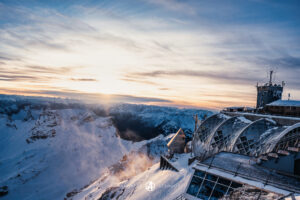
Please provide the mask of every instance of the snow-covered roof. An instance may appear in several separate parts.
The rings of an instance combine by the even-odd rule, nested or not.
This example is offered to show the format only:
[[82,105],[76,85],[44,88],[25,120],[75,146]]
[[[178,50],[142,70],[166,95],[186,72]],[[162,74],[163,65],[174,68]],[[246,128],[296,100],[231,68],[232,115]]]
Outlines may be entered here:
[[275,101],[269,104],[266,105],[270,106],[295,106],[300,107],[300,101],[294,100],[278,100],[276,101]]
[[283,189],[289,191],[300,192],[300,181],[293,177],[289,177],[272,172],[258,165],[248,156],[242,155],[226,152],[221,152],[212,157],[207,159],[202,162],[197,164],[196,168],[201,167],[203,164],[213,169],[214,168],[219,169],[225,172],[230,174],[234,174],[251,180],[265,183],[267,179],[268,185]]

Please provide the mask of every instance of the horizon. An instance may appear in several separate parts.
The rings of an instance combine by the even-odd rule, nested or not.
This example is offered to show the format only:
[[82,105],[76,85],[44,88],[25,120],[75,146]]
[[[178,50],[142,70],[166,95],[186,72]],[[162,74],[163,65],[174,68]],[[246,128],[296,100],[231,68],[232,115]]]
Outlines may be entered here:
[[49,1],[45,2],[33,0],[25,1],[14,1],[0,0],[0,94],[65,98],[110,102],[131,103],[185,108],[218,109],[231,106],[243,106],[256,107],[256,83],[263,84],[268,82],[268,71],[275,70],[274,83],[286,82],[282,99],[287,99],[290,92],[292,100],[300,99],[299,77],[300,69],[300,3],[295,0],[277,2],[266,0],[228,1],[195,1],[161,0],[95,1]]

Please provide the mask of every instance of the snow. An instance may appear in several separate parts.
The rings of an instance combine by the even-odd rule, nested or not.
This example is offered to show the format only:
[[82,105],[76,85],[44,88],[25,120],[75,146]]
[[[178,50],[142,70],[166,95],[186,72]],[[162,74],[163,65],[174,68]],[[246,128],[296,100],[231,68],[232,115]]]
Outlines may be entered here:
[[120,115],[125,114],[132,114],[142,120],[144,124],[151,124],[151,126],[162,126],[163,130],[167,130],[168,133],[172,133],[177,132],[178,128],[182,128],[186,135],[194,133],[194,117],[197,113],[199,120],[203,120],[204,116],[209,116],[213,114],[213,112],[205,110],[191,109],[182,109],[170,107],[150,106],[139,105],[131,104],[120,104],[110,108],[109,111],[112,115],[116,114]]
[[[84,190],[73,198],[74,200],[87,199],[99,199],[106,190],[113,187],[117,189],[113,190],[117,194],[121,193],[121,199],[136,200],[147,200],[158,199],[167,200],[174,199],[185,192],[186,188],[188,184],[193,171],[192,167],[187,165],[189,156],[188,154],[183,154],[181,155],[175,155],[174,161],[172,163],[178,167],[179,172],[168,170],[159,170],[159,163],[155,164],[147,170],[140,174],[120,183],[113,183],[112,179],[115,177],[109,177],[110,181],[106,180],[105,183],[102,181],[96,182]],[[156,188],[152,191],[147,190],[147,186],[150,184]],[[118,199],[116,194],[113,198],[112,196],[108,199]]]
[[[99,177],[105,168],[115,163],[122,158],[123,155],[132,151],[136,151],[148,142],[152,142],[153,140],[134,143],[130,141],[123,140],[117,136],[115,127],[112,124],[110,117],[98,117],[87,110],[83,110],[65,109],[66,110],[58,110],[46,111],[52,113],[50,117],[40,111],[38,120],[23,121],[19,115],[15,119],[12,123],[16,125],[17,129],[6,126],[7,117],[1,114],[0,121],[0,152],[1,156],[0,163],[0,186],[7,185],[9,189],[9,193],[2,199],[63,199],[66,193],[76,188],[80,188]],[[49,137],[45,139],[38,139],[27,143],[26,140],[31,137],[34,131],[43,132],[47,132],[52,129],[56,131],[55,137]],[[52,127],[53,123],[52,119],[60,122],[56,126]],[[76,116],[79,118],[71,120],[72,116]],[[155,139],[163,139],[162,135]]]
[[300,101],[292,100],[278,100],[276,101],[275,101],[269,104],[266,105],[270,106],[293,106],[300,107]]
[[[141,152],[154,158],[153,162],[157,162],[160,154],[166,150],[166,142],[171,136],[158,135],[155,139],[133,142],[121,139],[110,115],[99,115],[89,106],[80,104],[72,105],[67,103],[79,103],[69,100],[51,99],[0,95],[0,187],[8,186],[8,194],[1,199],[22,199],[26,200],[45,199],[64,199],[67,193],[74,191],[79,192],[90,185],[106,176],[109,168],[120,161],[124,155],[128,155],[133,152]],[[159,120],[167,121],[166,132],[170,128],[177,129],[177,122],[183,119],[181,125],[194,129],[193,113],[208,114],[212,112],[199,110],[168,108],[155,106],[135,105],[127,105],[122,107],[122,112],[129,112],[155,125],[163,122]],[[101,185],[109,186],[107,182],[120,183],[119,178],[115,182],[107,178],[101,181]],[[143,165],[143,157],[137,160]],[[65,103],[62,105],[52,104],[55,102]],[[119,110],[117,106],[111,110]]]
[[252,121],[245,118],[245,117],[242,116],[237,118],[244,123],[248,123],[246,124],[251,123],[252,123]]

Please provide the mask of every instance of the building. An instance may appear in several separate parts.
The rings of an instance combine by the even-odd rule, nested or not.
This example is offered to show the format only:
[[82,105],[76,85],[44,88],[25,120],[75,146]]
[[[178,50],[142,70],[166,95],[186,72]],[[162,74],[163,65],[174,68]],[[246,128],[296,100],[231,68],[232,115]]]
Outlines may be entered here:
[[[252,114],[231,116],[224,113],[217,113],[204,120],[196,129],[192,142],[192,167],[194,171],[184,193],[177,198],[186,200],[207,199],[267,199],[295,199],[295,196],[300,196],[300,121],[297,123],[285,116],[285,120],[290,120],[292,123],[281,124],[272,119],[272,115],[258,115]],[[160,162],[163,169],[180,170],[170,165],[167,159]],[[255,115],[255,118],[246,118],[248,115]]]
[[276,101],[275,101],[266,105],[265,110],[266,113],[269,113],[277,115],[288,116],[300,117],[300,101],[290,100],[278,100]]
[[[271,71],[269,83],[262,86],[257,86],[257,104],[256,109],[241,107],[230,107],[203,120],[200,124],[196,123],[191,146],[192,152],[188,162],[194,170],[184,193],[175,199],[188,200],[205,199],[209,200],[222,199],[293,199],[300,198],[300,101],[285,100],[281,100],[283,90],[284,82],[280,85],[272,84],[272,77],[273,71]],[[182,152],[182,147],[183,143],[179,136],[180,129],[167,146],[173,151]],[[168,159],[163,157],[161,160],[161,168],[179,171],[176,167],[172,166]]]
[[[201,162],[196,163],[194,166],[194,173],[184,195],[182,195],[182,199],[186,199],[190,200],[195,199],[205,199],[209,200],[222,199],[226,199],[230,200],[235,199],[264,199],[262,200],[271,199],[280,199],[288,196],[293,200],[295,194],[299,193],[300,189],[300,180],[296,177],[291,177],[278,173],[274,170],[269,169],[255,162],[251,157],[243,155],[226,152],[221,152],[211,157],[206,159]],[[279,158],[279,162],[284,162],[284,158]]]
[[255,111],[255,109],[250,107],[240,106],[241,107],[234,106],[232,107],[227,107],[223,110],[229,112],[248,112],[250,113]]
[[257,89],[257,96],[256,109],[247,107],[239,106],[228,107],[224,109],[223,110],[222,112],[232,113],[236,112],[237,113],[255,113],[275,115],[279,116],[300,117],[300,101],[292,100],[282,100],[282,98],[283,88],[285,84],[282,80],[282,84],[274,84],[272,83],[272,79],[273,71],[270,71],[270,78],[269,82],[264,84],[264,85],[259,86],[258,83],[256,87]]
[[257,83],[257,101],[256,108],[259,109],[266,107],[264,106],[272,102],[277,100],[281,100],[283,90],[284,82],[282,82],[282,85],[278,84],[273,84],[272,81],[272,77],[273,71],[270,71],[270,78],[269,83],[263,84],[265,85],[259,86]]
[[169,150],[170,154],[179,153],[184,153],[185,146],[186,142],[186,137],[182,129],[180,128],[177,132],[171,139],[168,143],[167,146]]

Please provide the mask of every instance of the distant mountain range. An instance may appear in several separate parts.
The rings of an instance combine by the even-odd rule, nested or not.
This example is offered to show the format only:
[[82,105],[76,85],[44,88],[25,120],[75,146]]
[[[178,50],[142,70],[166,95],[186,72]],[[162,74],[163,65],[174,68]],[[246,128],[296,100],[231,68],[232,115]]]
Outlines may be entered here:
[[[71,197],[100,177],[107,173],[113,174],[120,179],[124,179],[124,171],[126,179],[137,174],[157,161],[160,154],[167,151],[166,144],[169,139],[168,135],[175,132],[181,127],[190,138],[194,127],[193,115],[198,114],[200,119],[207,115],[212,115],[211,111],[191,109],[180,109],[167,107],[125,104],[114,105],[109,107],[98,105],[90,105],[74,100],[32,97],[0,95],[0,195],[4,199],[60,199]],[[142,167],[129,170],[130,163],[138,160],[144,163]]]

